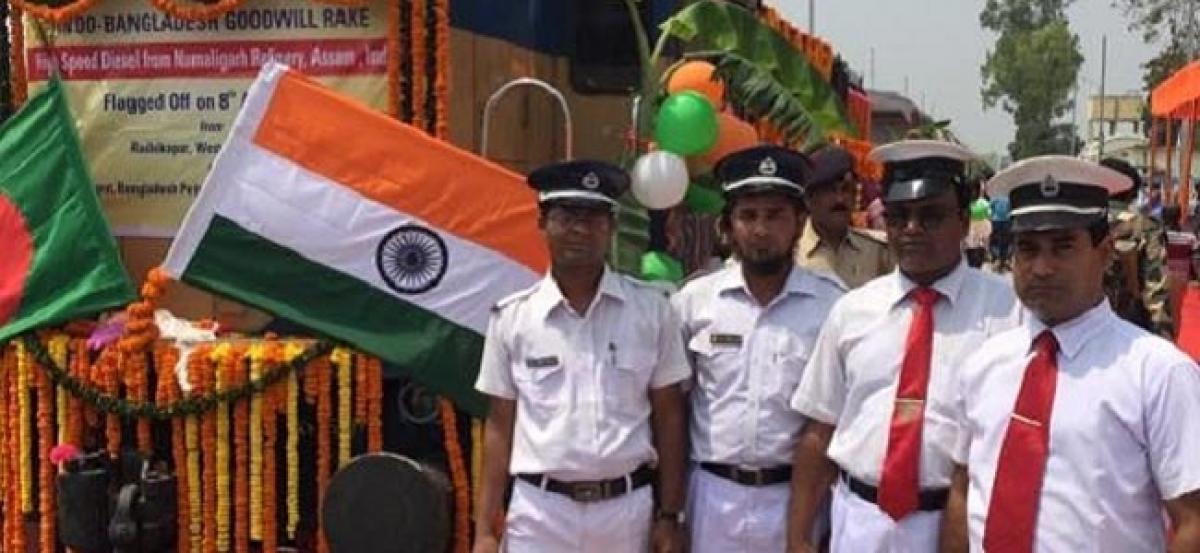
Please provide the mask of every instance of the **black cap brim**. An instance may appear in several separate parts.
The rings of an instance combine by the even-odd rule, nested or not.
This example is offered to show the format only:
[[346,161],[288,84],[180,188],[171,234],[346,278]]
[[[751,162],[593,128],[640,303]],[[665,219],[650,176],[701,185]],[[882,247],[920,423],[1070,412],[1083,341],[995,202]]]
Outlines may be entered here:
[[883,200],[886,203],[914,201],[938,196],[953,188],[954,184],[948,181],[939,179],[918,179],[914,180],[893,182],[887,185]]

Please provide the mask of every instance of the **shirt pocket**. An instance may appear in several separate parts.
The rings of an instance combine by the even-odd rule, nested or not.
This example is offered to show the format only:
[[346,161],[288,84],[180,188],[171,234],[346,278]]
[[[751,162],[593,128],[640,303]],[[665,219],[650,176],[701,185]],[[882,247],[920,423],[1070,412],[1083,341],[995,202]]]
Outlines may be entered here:
[[797,389],[810,355],[810,350],[808,346],[796,337],[785,337],[780,341],[776,351],[772,356],[773,361],[766,374],[767,396],[770,400],[781,402],[786,406]]
[[604,401],[609,410],[621,413],[639,415],[649,410],[649,385],[657,360],[657,351],[651,346],[634,346],[630,347],[609,349],[609,359],[604,376]]
[[[545,355],[547,356],[531,356],[516,363],[513,369],[514,380],[521,400],[527,401],[531,408],[547,412],[557,412],[567,399],[564,395],[568,393],[566,386],[566,374],[562,359],[557,356]],[[554,358],[553,364],[549,364],[546,360]]]
[[713,332],[708,328],[691,337],[687,346],[694,365],[697,388],[710,398],[719,397],[732,386],[738,377],[736,364],[743,344],[727,345],[714,344]]

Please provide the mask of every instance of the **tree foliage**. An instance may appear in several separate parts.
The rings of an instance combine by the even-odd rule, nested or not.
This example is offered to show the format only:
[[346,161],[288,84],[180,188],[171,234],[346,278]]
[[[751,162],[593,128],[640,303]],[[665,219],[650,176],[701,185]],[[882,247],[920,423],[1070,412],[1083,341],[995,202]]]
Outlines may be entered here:
[[1000,34],[993,49],[989,52],[981,69],[984,84],[981,91],[984,106],[990,109],[998,106],[1012,116],[1017,129],[1014,141],[1009,144],[1009,154],[1015,159],[1051,153],[1072,153],[1075,146],[1075,130],[1073,125],[1059,121],[1073,106],[1071,94],[1083,57],[1080,51],[1078,36],[1071,32],[1063,11],[1070,0],[988,0],[980,17],[981,25]]
[[1143,82],[1147,91],[1151,90],[1166,78],[1185,65],[1200,48],[1200,5],[1190,0],[1114,0],[1114,6],[1121,8],[1129,19],[1129,29],[1138,32],[1146,44],[1162,44],[1161,50],[1155,57],[1143,64]]

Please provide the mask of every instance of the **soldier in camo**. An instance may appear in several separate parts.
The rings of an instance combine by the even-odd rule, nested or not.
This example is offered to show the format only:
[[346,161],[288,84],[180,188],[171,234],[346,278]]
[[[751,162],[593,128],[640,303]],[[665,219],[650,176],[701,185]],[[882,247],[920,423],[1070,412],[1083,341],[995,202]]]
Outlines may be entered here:
[[1145,185],[1137,170],[1121,159],[1107,158],[1100,163],[1127,176],[1135,183],[1130,190],[1110,199],[1109,216],[1111,231],[1114,237],[1114,259],[1105,275],[1104,284],[1111,306],[1122,318],[1168,339],[1174,339],[1174,328],[1168,295],[1169,291],[1166,267],[1166,241],[1164,229],[1161,223],[1136,209],[1133,204],[1137,191]]

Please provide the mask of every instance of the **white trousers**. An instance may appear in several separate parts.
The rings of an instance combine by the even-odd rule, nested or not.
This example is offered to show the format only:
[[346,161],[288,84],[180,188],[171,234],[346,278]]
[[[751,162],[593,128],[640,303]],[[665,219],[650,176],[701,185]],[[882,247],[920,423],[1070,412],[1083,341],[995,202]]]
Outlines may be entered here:
[[616,498],[588,503],[577,502],[563,495],[540,489],[518,478],[515,483],[507,514],[503,548],[506,553],[646,553],[649,549],[649,542],[653,511],[652,487],[648,485]]
[[830,553],[932,553],[937,551],[942,511],[915,511],[898,522],[893,520],[875,504],[864,500],[852,492],[844,482],[839,481],[834,490],[831,513],[832,531],[830,547]]
[[790,487],[787,482],[765,486],[743,486],[697,467],[691,473],[689,492],[688,520],[692,553],[783,553],[786,548],[787,515]]

